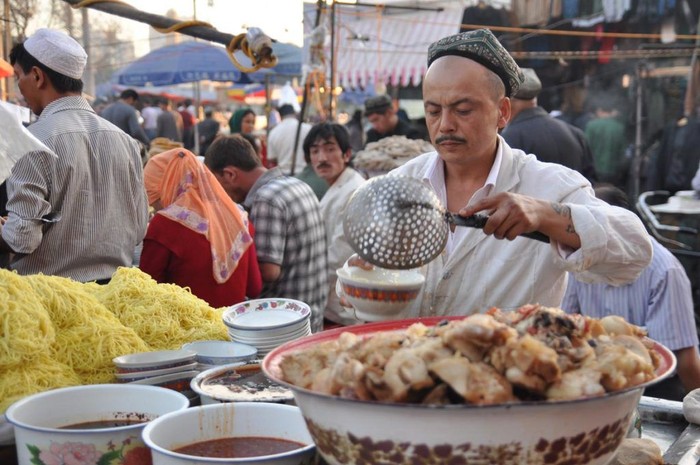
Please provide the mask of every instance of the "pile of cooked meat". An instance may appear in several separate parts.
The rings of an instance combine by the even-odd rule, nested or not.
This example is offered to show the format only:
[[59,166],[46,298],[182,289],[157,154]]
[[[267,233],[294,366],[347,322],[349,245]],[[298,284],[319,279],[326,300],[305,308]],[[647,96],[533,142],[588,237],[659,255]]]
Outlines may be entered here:
[[599,319],[567,314],[560,309],[528,304],[513,312],[505,312],[493,307],[485,314],[475,314],[462,319],[445,321],[431,327],[416,322],[405,330],[374,333],[365,337],[344,331],[337,339],[301,349],[285,356],[280,364],[283,379],[292,384],[317,392],[355,399],[440,405],[467,403],[480,405],[538,400],[565,400],[597,396],[638,385],[654,379],[660,359],[643,329],[613,315]]

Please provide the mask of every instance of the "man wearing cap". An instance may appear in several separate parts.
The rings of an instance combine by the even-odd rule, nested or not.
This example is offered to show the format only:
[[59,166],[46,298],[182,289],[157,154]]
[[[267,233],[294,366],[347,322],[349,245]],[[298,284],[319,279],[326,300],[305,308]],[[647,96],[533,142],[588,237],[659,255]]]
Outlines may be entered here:
[[[568,271],[589,282],[628,283],[637,277],[651,259],[651,243],[642,223],[633,213],[617,207],[612,207],[596,198],[589,182],[580,173],[560,165],[540,162],[534,156],[512,148],[497,134],[511,117],[511,98],[523,80],[522,72],[510,55],[488,30],[480,29],[443,38],[429,47],[427,71],[423,83],[423,96],[427,125],[432,143],[437,151],[419,155],[388,175],[406,175],[421,180],[432,188],[447,210],[465,216],[484,214],[490,216],[483,229],[451,226],[445,251],[434,260],[420,269],[427,279],[418,298],[399,317],[462,315],[483,312],[494,306],[509,310],[531,303],[559,307],[566,288]],[[517,236],[535,230],[549,237],[550,244]]]
[[420,130],[399,118],[390,97],[386,95],[380,95],[368,98],[365,102],[365,115],[372,126],[367,132],[365,144],[377,141],[387,137],[402,135],[410,139],[423,139],[424,135]]
[[74,39],[59,31],[40,29],[23,43],[15,45],[10,53],[10,60],[18,80],[18,86],[30,109],[40,117],[28,130],[52,151],[29,151],[15,165],[8,180],[8,218],[1,231],[0,249],[15,253],[11,268],[22,274],[41,273],[68,277],[78,281],[107,282],[118,266],[130,266],[135,248],[145,234],[148,216],[148,207],[143,181],[143,174],[138,143],[115,126],[97,115],[81,95],[83,84],[81,79],[87,58],[85,51]]
[[537,98],[542,88],[541,82],[533,68],[523,68],[524,80],[511,100],[511,118],[501,135],[510,147],[520,149],[526,153],[535,155],[539,161],[558,163],[580,172],[591,182],[597,181],[592,154],[585,137],[583,131],[561,120],[553,118],[542,107],[538,106]]

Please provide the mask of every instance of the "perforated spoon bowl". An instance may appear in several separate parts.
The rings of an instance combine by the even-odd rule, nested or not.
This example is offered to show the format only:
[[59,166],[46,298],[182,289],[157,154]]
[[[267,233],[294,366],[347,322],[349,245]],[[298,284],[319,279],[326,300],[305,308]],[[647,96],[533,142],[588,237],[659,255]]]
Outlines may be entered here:
[[[489,218],[481,215],[466,217],[451,214],[446,210],[430,187],[421,181],[407,176],[386,175],[372,178],[357,189],[347,204],[343,224],[345,236],[353,250],[363,259],[379,267],[391,269],[407,269],[416,268],[430,262],[441,253],[447,242],[449,225],[483,228]],[[540,232],[522,234],[525,237],[549,243],[549,238]]]

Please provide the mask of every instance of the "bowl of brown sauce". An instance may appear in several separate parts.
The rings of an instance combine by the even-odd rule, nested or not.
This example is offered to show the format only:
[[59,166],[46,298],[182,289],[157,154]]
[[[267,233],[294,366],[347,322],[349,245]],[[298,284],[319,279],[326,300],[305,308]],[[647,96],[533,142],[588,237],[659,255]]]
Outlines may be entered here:
[[14,425],[18,464],[85,463],[127,463],[133,465],[151,465],[151,452],[142,440],[141,433],[147,423],[165,414],[187,408],[190,402],[185,396],[172,390],[154,386],[118,384],[101,384],[69,387],[47,391],[26,397],[12,404],[6,412],[7,421]]
[[233,402],[204,405],[165,415],[150,423],[143,429],[143,440],[152,451],[153,465],[199,465],[204,464],[257,465],[298,465],[309,462],[315,453],[315,446],[300,410],[294,406],[274,403],[254,402]]

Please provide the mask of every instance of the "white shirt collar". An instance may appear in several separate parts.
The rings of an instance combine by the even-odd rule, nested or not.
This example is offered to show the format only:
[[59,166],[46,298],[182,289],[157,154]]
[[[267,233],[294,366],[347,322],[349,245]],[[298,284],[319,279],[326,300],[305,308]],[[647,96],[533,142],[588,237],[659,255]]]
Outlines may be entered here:
[[[445,184],[444,163],[439,156],[434,158],[433,166],[429,166],[422,180],[431,186],[438,196],[443,205],[447,204]],[[473,197],[469,200],[468,204],[472,203],[488,196],[495,185],[499,174],[503,156],[503,144],[499,142],[494,162],[483,186],[474,193]]]
[[[423,181],[427,183],[432,187],[439,199],[442,205],[447,205],[444,170],[444,163],[438,155],[434,160],[433,164],[427,168]],[[500,138],[494,162],[483,186],[477,190],[467,204],[468,205],[484,198],[488,196],[493,189],[499,174],[503,156],[503,145]],[[457,247],[470,233],[474,233],[473,228],[461,227],[457,227],[454,232],[448,232],[448,240],[445,249],[445,255],[450,256]]]

